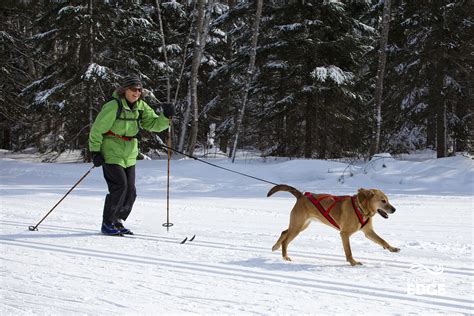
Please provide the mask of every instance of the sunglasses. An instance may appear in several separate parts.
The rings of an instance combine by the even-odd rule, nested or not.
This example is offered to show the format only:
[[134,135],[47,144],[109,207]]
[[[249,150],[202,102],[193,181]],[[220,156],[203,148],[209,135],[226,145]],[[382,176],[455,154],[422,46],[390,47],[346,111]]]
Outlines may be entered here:
[[140,92],[141,93],[142,92],[142,88],[137,87],[133,87],[128,89],[131,90],[133,92]]

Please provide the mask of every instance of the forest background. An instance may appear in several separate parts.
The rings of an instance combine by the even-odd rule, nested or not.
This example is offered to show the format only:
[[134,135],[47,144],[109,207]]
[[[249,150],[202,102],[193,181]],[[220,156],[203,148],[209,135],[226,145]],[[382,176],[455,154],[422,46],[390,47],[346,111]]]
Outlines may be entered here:
[[[472,106],[473,102],[473,2],[460,0],[407,1],[403,0],[374,1],[370,0],[226,1],[211,0],[181,1],[116,1],[112,0],[62,1],[2,0],[0,7],[0,112],[0,148],[14,151],[34,147],[52,160],[60,153],[69,150],[81,150],[84,161],[88,159],[87,146],[88,132],[103,103],[111,99],[112,92],[126,73],[138,73],[150,93],[144,100],[159,111],[161,102],[171,102],[177,107],[172,126],[172,147],[192,155],[196,149],[233,156],[238,149],[256,149],[264,156],[278,156],[326,159],[346,157],[367,158],[378,152],[403,153],[419,149],[434,149],[439,157],[473,150]],[[141,153],[153,157],[159,154],[159,141],[153,134],[141,131]],[[169,137],[165,131],[160,137]]]

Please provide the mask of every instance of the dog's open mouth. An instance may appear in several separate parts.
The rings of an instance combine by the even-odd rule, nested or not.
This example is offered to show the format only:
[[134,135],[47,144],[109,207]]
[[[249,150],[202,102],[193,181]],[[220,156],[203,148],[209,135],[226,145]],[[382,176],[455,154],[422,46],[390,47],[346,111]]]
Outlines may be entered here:
[[389,217],[387,213],[384,211],[380,209],[377,209],[377,211],[383,218],[387,219]]

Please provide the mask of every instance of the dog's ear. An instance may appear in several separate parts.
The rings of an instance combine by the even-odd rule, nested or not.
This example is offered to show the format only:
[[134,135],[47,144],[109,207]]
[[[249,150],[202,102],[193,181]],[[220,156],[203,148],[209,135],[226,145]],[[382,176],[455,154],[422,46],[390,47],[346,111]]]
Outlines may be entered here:
[[371,190],[366,189],[362,188],[361,187],[358,191],[358,195],[367,200],[370,199],[375,196],[374,192]]

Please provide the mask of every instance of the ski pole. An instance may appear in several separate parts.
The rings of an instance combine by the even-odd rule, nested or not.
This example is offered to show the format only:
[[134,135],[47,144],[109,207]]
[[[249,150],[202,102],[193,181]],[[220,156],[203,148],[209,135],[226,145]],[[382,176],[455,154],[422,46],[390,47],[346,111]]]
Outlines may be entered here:
[[167,139],[168,147],[168,159],[167,178],[167,222],[162,225],[163,226],[167,228],[167,231],[169,231],[169,227],[173,226],[173,223],[170,223],[169,218],[169,199],[170,193],[169,195],[170,181],[170,166],[171,154],[171,150],[169,149],[171,146],[171,136],[172,138],[171,129],[171,122],[168,128],[168,141]]
[[46,218],[66,197],[85,177],[87,177],[92,170],[95,166],[92,166],[74,185],[72,188],[70,188],[68,192],[58,201],[42,219],[34,226],[30,226],[28,227],[30,231],[35,231],[39,230],[37,228]]

